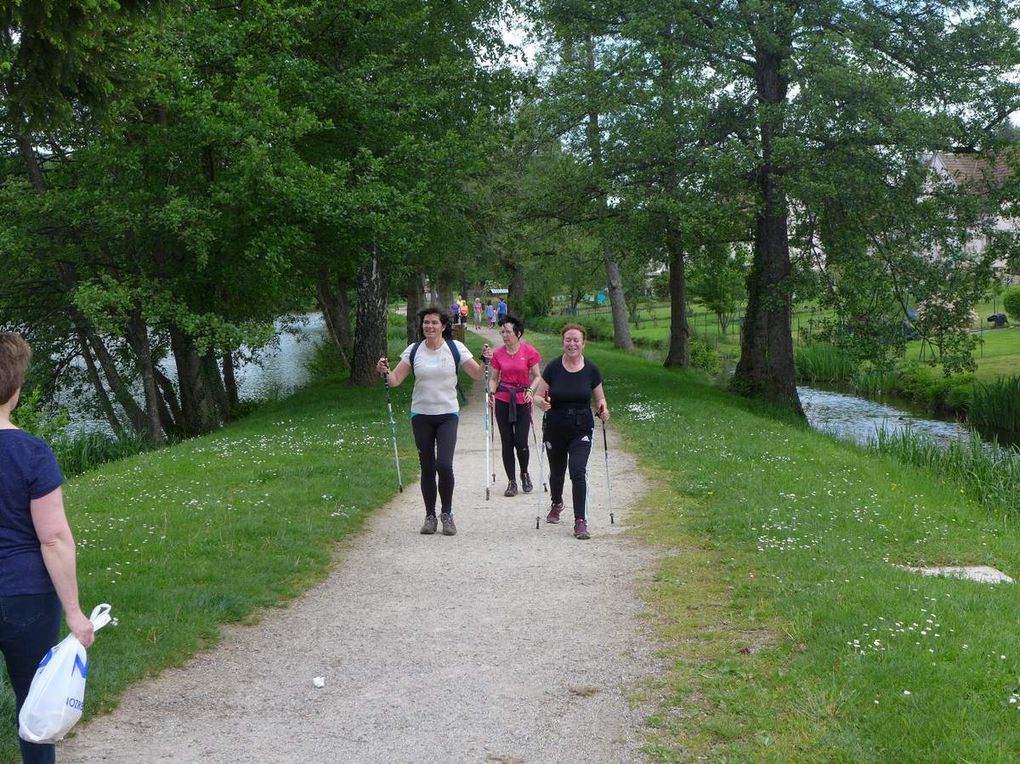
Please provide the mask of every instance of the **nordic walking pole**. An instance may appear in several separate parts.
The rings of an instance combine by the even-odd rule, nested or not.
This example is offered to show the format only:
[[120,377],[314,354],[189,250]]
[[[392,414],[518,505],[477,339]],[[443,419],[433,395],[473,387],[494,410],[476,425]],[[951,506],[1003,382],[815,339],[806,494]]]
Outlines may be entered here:
[[537,438],[537,432],[534,425],[533,411],[535,403],[532,401],[529,412],[533,442],[540,455],[540,482],[544,493],[548,493],[548,489],[544,479],[544,474],[542,468],[542,457],[544,453],[544,442],[542,443],[540,448]]
[[388,374],[382,374],[382,380],[386,390],[387,404],[393,444],[399,491],[402,492],[403,487],[402,482],[396,436],[395,420],[394,419],[390,389],[388,382]]
[[487,359],[483,356],[484,367],[485,373],[484,377],[485,391],[485,406],[484,419],[486,460],[485,479],[486,483],[485,490],[485,496],[487,502],[490,498],[490,486],[489,477],[491,470],[491,431],[492,427],[491,420],[490,392],[491,370],[489,359]]
[[[544,506],[544,502],[543,495],[547,491],[544,474],[544,454],[545,450],[544,433],[544,413],[543,416],[543,433],[542,440],[539,451],[540,477],[540,481],[543,487],[543,493],[538,495],[539,503],[539,512],[536,516],[536,529],[540,529],[540,524],[541,516]],[[534,426],[533,431],[534,434]]]
[[611,495],[611,490],[608,455],[608,450],[605,420],[602,418],[602,425],[604,448],[606,473],[607,493],[607,498],[610,510],[610,515],[611,525],[615,523]]

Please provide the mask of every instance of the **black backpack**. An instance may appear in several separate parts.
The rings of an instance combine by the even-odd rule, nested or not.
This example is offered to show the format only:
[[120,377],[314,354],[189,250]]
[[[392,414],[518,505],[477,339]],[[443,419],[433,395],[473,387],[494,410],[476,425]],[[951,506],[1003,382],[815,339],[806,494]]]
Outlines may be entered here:
[[[453,339],[446,338],[445,341],[453,357],[454,362],[455,374],[457,378],[456,389],[458,399],[461,405],[465,405],[467,401],[466,396],[461,386],[458,374],[460,363],[460,353]],[[419,347],[424,340],[418,340],[412,347],[409,356],[409,364],[414,375],[414,360]]]

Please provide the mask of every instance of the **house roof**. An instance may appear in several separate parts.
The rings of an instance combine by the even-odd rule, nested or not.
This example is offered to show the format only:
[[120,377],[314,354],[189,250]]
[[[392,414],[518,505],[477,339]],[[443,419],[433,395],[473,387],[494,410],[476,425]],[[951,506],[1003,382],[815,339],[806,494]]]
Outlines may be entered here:
[[986,193],[992,188],[999,186],[1007,178],[1013,175],[1014,170],[1008,156],[999,155],[994,162],[978,154],[957,154],[940,152],[932,156],[930,164],[935,171],[945,178],[952,181],[959,186],[967,186],[980,193]]

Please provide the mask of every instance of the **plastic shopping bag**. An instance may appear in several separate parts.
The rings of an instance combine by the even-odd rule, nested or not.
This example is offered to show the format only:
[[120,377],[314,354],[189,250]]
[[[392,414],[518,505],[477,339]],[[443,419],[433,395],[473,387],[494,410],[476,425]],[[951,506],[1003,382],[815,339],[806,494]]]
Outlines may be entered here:
[[[54,743],[62,739],[82,715],[85,685],[88,669],[86,650],[73,634],[69,634],[64,640],[49,650],[40,663],[19,716],[19,734],[22,739],[34,743]],[[92,611],[90,618],[96,632],[110,621],[110,604],[101,604]]]

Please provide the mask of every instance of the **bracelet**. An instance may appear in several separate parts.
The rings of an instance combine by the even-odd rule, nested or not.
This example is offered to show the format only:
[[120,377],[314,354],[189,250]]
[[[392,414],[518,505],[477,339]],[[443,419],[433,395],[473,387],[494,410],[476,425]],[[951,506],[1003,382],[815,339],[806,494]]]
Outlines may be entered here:
[[530,387],[529,387],[524,391],[524,395],[534,397],[535,393],[535,391]]

